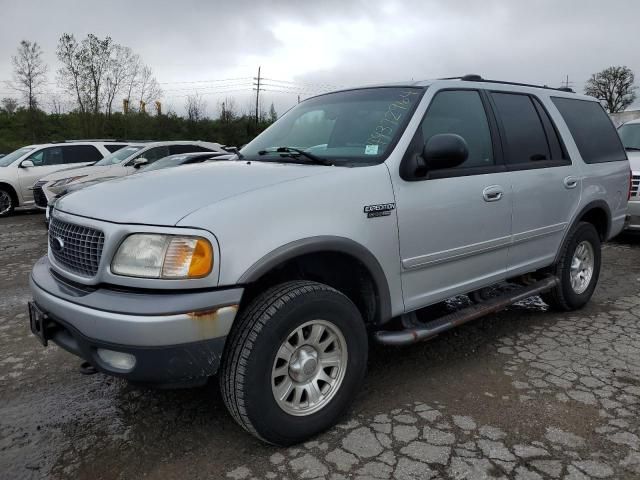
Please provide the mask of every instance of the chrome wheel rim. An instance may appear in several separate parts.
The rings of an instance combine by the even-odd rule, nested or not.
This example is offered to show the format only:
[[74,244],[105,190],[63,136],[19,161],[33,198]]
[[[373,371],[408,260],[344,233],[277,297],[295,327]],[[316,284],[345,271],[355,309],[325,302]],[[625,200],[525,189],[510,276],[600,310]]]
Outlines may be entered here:
[[11,209],[12,203],[12,199],[9,193],[5,191],[0,191],[0,215],[2,215],[6,213]]
[[344,379],[348,358],[347,346],[343,334],[337,326],[325,320],[312,320],[301,325],[290,333],[277,351],[273,365],[271,378],[272,392],[278,406],[288,414],[299,416],[310,415],[324,408],[336,394]]
[[572,288],[576,294],[582,294],[588,287],[591,281],[594,271],[595,256],[593,246],[587,241],[582,241],[576,248],[571,262],[570,277]]

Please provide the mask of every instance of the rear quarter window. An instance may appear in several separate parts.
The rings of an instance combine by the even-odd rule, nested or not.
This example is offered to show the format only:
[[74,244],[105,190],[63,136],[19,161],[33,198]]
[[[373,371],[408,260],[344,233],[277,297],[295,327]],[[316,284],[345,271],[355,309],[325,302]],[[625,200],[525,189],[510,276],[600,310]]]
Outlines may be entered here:
[[602,107],[598,102],[560,97],[552,97],[552,101],[558,109],[569,129],[584,161],[590,164],[617,161],[626,161],[627,157],[617,132],[609,117]]

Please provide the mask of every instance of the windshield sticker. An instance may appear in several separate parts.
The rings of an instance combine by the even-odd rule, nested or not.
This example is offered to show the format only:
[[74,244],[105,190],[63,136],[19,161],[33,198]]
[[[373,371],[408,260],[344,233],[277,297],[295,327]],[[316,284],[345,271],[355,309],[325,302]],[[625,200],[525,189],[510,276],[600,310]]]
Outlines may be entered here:
[[365,148],[365,155],[377,155],[378,153],[378,147],[380,147],[376,144],[374,145],[366,145]]
[[400,98],[391,103],[388,108],[383,117],[377,125],[367,141],[367,145],[378,145],[385,146],[391,141],[394,131],[400,124],[412,103],[419,95],[416,91],[405,91],[400,94]]

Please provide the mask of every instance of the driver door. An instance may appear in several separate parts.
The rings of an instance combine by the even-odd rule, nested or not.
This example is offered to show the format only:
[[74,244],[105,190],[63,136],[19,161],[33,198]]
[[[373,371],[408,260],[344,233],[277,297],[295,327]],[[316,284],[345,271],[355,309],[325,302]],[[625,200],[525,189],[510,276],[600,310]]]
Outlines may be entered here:
[[35,165],[32,167],[18,167],[18,177],[21,189],[24,204],[28,205],[34,202],[32,187],[39,180],[46,176],[66,167],[64,161],[62,148],[61,146],[43,148],[37,151],[24,160],[30,160]]

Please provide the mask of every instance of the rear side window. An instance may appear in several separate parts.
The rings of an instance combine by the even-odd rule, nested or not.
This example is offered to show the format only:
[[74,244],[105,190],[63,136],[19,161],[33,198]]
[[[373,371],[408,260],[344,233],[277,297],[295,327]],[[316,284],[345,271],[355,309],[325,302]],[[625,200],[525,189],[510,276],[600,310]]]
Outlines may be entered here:
[[198,145],[189,144],[183,145],[170,145],[169,148],[171,154],[181,154],[195,152],[206,152],[211,150],[205,148]]
[[84,163],[92,163],[102,159],[104,157],[97,148],[91,145],[74,145],[72,146],[67,146],[63,148],[64,164]]
[[119,150],[124,147],[128,145],[124,144],[105,144],[104,147],[111,153],[112,153]]
[[571,133],[581,155],[585,163],[597,163],[626,160],[626,155],[619,137],[610,119],[602,107],[598,102],[560,97],[552,97],[553,102],[560,112]]
[[544,128],[537,110],[532,100],[528,95],[495,92],[491,94],[501,122],[505,138],[505,156],[508,164],[520,164],[538,161],[551,160],[551,153]]

